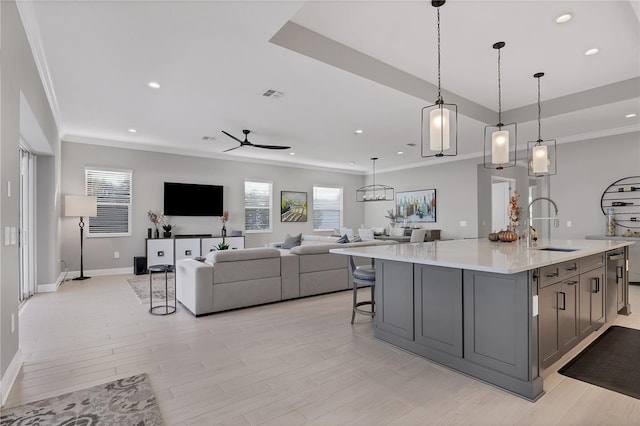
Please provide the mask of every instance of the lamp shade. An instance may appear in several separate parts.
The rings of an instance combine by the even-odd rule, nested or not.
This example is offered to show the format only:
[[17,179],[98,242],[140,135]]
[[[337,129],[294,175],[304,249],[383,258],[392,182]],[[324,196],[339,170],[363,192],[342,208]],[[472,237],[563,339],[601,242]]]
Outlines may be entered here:
[[91,196],[87,196],[65,195],[65,216],[70,217],[97,217],[97,197]]
[[504,164],[509,163],[509,132],[505,130],[500,130],[492,133],[492,164]]
[[450,148],[449,109],[443,108],[441,104],[438,108],[430,111],[430,151],[439,151],[441,152]]
[[532,148],[532,168],[534,173],[544,173],[548,172],[549,168],[548,169],[549,163],[547,151],[547,146],[542,145]]

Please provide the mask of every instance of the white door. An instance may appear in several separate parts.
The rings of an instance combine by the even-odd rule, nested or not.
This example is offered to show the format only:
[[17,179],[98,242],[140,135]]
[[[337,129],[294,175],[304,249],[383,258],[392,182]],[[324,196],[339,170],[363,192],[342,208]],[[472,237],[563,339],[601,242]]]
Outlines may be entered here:
[[35,293],[35,179],[35,155],[25,149],[20,149],[20,198],[19,221],[19,258],[20,266],[19,289],[19,300],[24,301]]
[[491,193],[492,199],[491,209],[492,219],[492,231],[506,230],[509,226],[508,209],[510,199],[512,192],[515,188],[515,180],[507,178],[500,178],[492,177],[492,189]]

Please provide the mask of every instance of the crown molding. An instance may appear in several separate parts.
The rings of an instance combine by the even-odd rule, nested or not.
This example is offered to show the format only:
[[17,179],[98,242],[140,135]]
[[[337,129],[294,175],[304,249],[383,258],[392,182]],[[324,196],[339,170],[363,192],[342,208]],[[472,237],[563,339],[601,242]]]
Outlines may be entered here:
[[32,51],[33,56],[46,96],[48,100],[56,127],[59,135],[64,134],[64,129],[62,117],[53,85],[50,72],[44,51],[42,40],[37,22],[36,15],[32,0],[15,1],[26,35],[27,39]]

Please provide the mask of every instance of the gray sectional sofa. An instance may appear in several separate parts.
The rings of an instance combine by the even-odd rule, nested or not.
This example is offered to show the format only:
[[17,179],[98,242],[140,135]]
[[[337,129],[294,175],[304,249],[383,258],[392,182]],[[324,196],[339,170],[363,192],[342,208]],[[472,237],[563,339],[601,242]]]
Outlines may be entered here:
[[[376,240],[346,244],[328,243],[296,246],[290,249],[258,248],[210,252],[205,262],[188,259],[178,261],[176,265],[176,294],[178,301],[192,313],[197,316],[233,309],[350,289],[352,282],[347,256],[329,253],[329,249],[357,246],[392,244],[395,242]],[[371,261],[363,258],[355,260],[358,265]]]

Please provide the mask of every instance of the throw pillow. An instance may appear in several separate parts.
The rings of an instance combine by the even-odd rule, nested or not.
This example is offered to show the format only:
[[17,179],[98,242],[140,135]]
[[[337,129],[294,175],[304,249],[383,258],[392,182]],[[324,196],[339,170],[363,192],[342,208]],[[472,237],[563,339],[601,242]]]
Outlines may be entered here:
[[347,234],[344,234],[341,238],[336,241],[336,243],[345,244],[350,242],[348,238]]
[[354,243],[356,242],[360,242],[362,241],[360,237],[359,236],[355,236],[350,242]]
[[296,246],[300,246],[301,244],[301,240],[302,234],[298,234],[291,237],[288,233],[282,246],[283,249],[290,249]]

